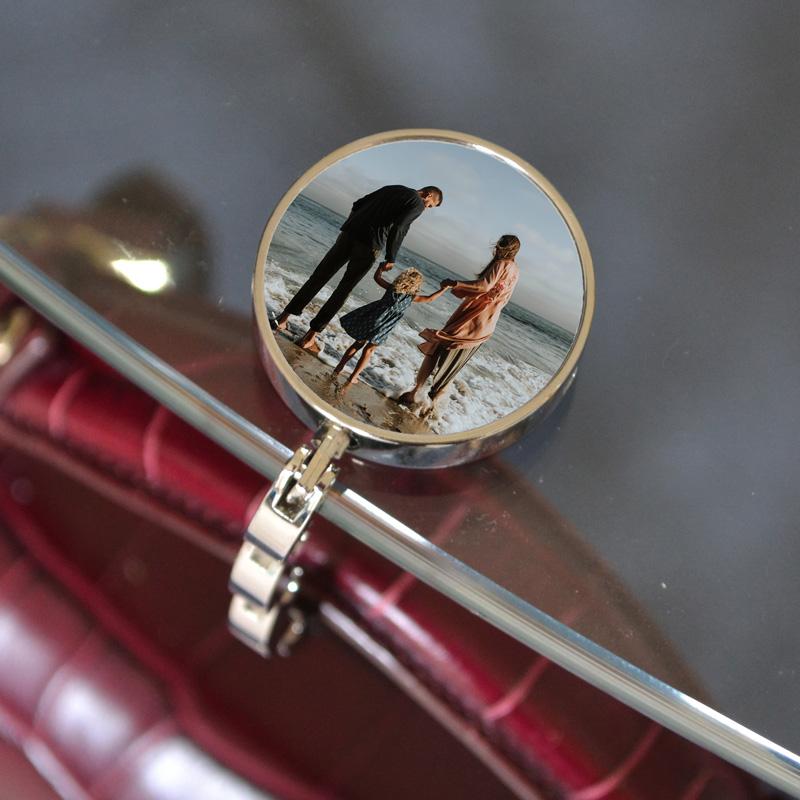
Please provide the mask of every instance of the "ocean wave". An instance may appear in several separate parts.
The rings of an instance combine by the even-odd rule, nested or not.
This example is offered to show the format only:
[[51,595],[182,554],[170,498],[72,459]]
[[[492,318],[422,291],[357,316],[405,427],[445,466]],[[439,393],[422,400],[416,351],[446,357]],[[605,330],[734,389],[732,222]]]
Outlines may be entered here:
[[[490,347],[491,339],[468,363],[451,384],[445,397],[440,400],[435,418],[431,420],[431,429],[441,434],[465,431],[497,420],[521,407],[545,387],[551,375],[529,364],[522,363]],[[423,357],[416,346],[421,342],[416,329],[403,318],[386,343],[377,348],[369,365],[361,375],[361,380],[386,396],[394,398],[414,385],[416,373]],[[296,275],[298,270],[270,257],[267,263],[267,286],[265,300],[271,316],[278,316],[300,286],[306,275]],[[332,368],[337,364],[342,353],[353,342],[340,326],[338,317],[374,297],[362,290],[350,296],[340,313],[317,339],[324,346],[320,359]],[[306,330],[310,321],[331,293],[333,286],[326,286],[300,316],[290,318],[290,333],[299,334]],[[355,358],[346,369],[346,375],[355,365]]]

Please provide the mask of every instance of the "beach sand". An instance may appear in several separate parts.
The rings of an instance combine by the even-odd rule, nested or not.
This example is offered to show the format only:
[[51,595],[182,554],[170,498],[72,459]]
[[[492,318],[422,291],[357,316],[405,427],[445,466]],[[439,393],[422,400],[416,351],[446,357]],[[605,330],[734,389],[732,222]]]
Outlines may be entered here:
[[338,376],[333,375],[332,368],[315,355],[303,350],[284,334],[277,334],[276,339],[286,360],[300,378],[322,399],[331,405],[356,419],[386,430],[405,433],[428,434],[433,432],[426,421],[363,382],[344,388],[345,380],[356,360],[345,369],[344,373]]

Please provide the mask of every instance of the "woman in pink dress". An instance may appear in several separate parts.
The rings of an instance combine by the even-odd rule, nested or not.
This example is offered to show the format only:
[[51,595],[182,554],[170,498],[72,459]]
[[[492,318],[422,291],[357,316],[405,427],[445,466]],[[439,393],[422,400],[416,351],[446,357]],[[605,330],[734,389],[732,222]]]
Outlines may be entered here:
[[425,342],[418,347],[426,355],[419,369],[414,388],[400,395],[398,402],[409,407],[418,402],[418,395],[427,379],[432,375],[434,379],[428,396],[435,401],[483,343],[491,337],[503,308],[509,301],[519,277],[519,269],[514,259],[520,248],[520,240],[515,236],[507,233],[497,241],[492,259],[474,281],[445,281],[442,285],[452,286],[452,294],[464,300],[440,330],[425,329],[419,333]]

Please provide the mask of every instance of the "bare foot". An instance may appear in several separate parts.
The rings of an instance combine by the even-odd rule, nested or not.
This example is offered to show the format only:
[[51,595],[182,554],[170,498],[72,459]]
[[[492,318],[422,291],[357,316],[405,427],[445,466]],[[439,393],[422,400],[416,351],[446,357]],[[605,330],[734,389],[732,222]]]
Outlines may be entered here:
[[273,329],[279,331],[285,331],[288,324],[289,314],[282,314],[273,321]]
[[421,413],[420,417],[425,420],[431,420],[437,418],[437,409],[435,405],[432,405],[428,407]]
[[358,377],[352,375],[345,381],[345,386],[351,386],[359,383],[359,381]]
[[409,408],[416,404],[416,400],[415,393],[411,390],[405,392],[398,397],[396,401],[399,404]]
[[308,332],[299,343],[299,346],[303,349],[314,354],[319,354],[321,351],[321,346],[315,341],[316,334],[313,332]]

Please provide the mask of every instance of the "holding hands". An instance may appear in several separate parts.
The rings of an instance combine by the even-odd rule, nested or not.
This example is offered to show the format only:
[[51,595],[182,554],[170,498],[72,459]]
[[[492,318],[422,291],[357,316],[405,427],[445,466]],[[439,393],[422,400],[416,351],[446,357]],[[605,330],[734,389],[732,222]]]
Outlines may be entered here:
[[422,295],[420,294],[415,296],[413,302],[418,303],[424,303],[431,302],[439,298],[448,290],[457,285],[457,281],[450,279],[441,281],[439,289],[429,295]]

